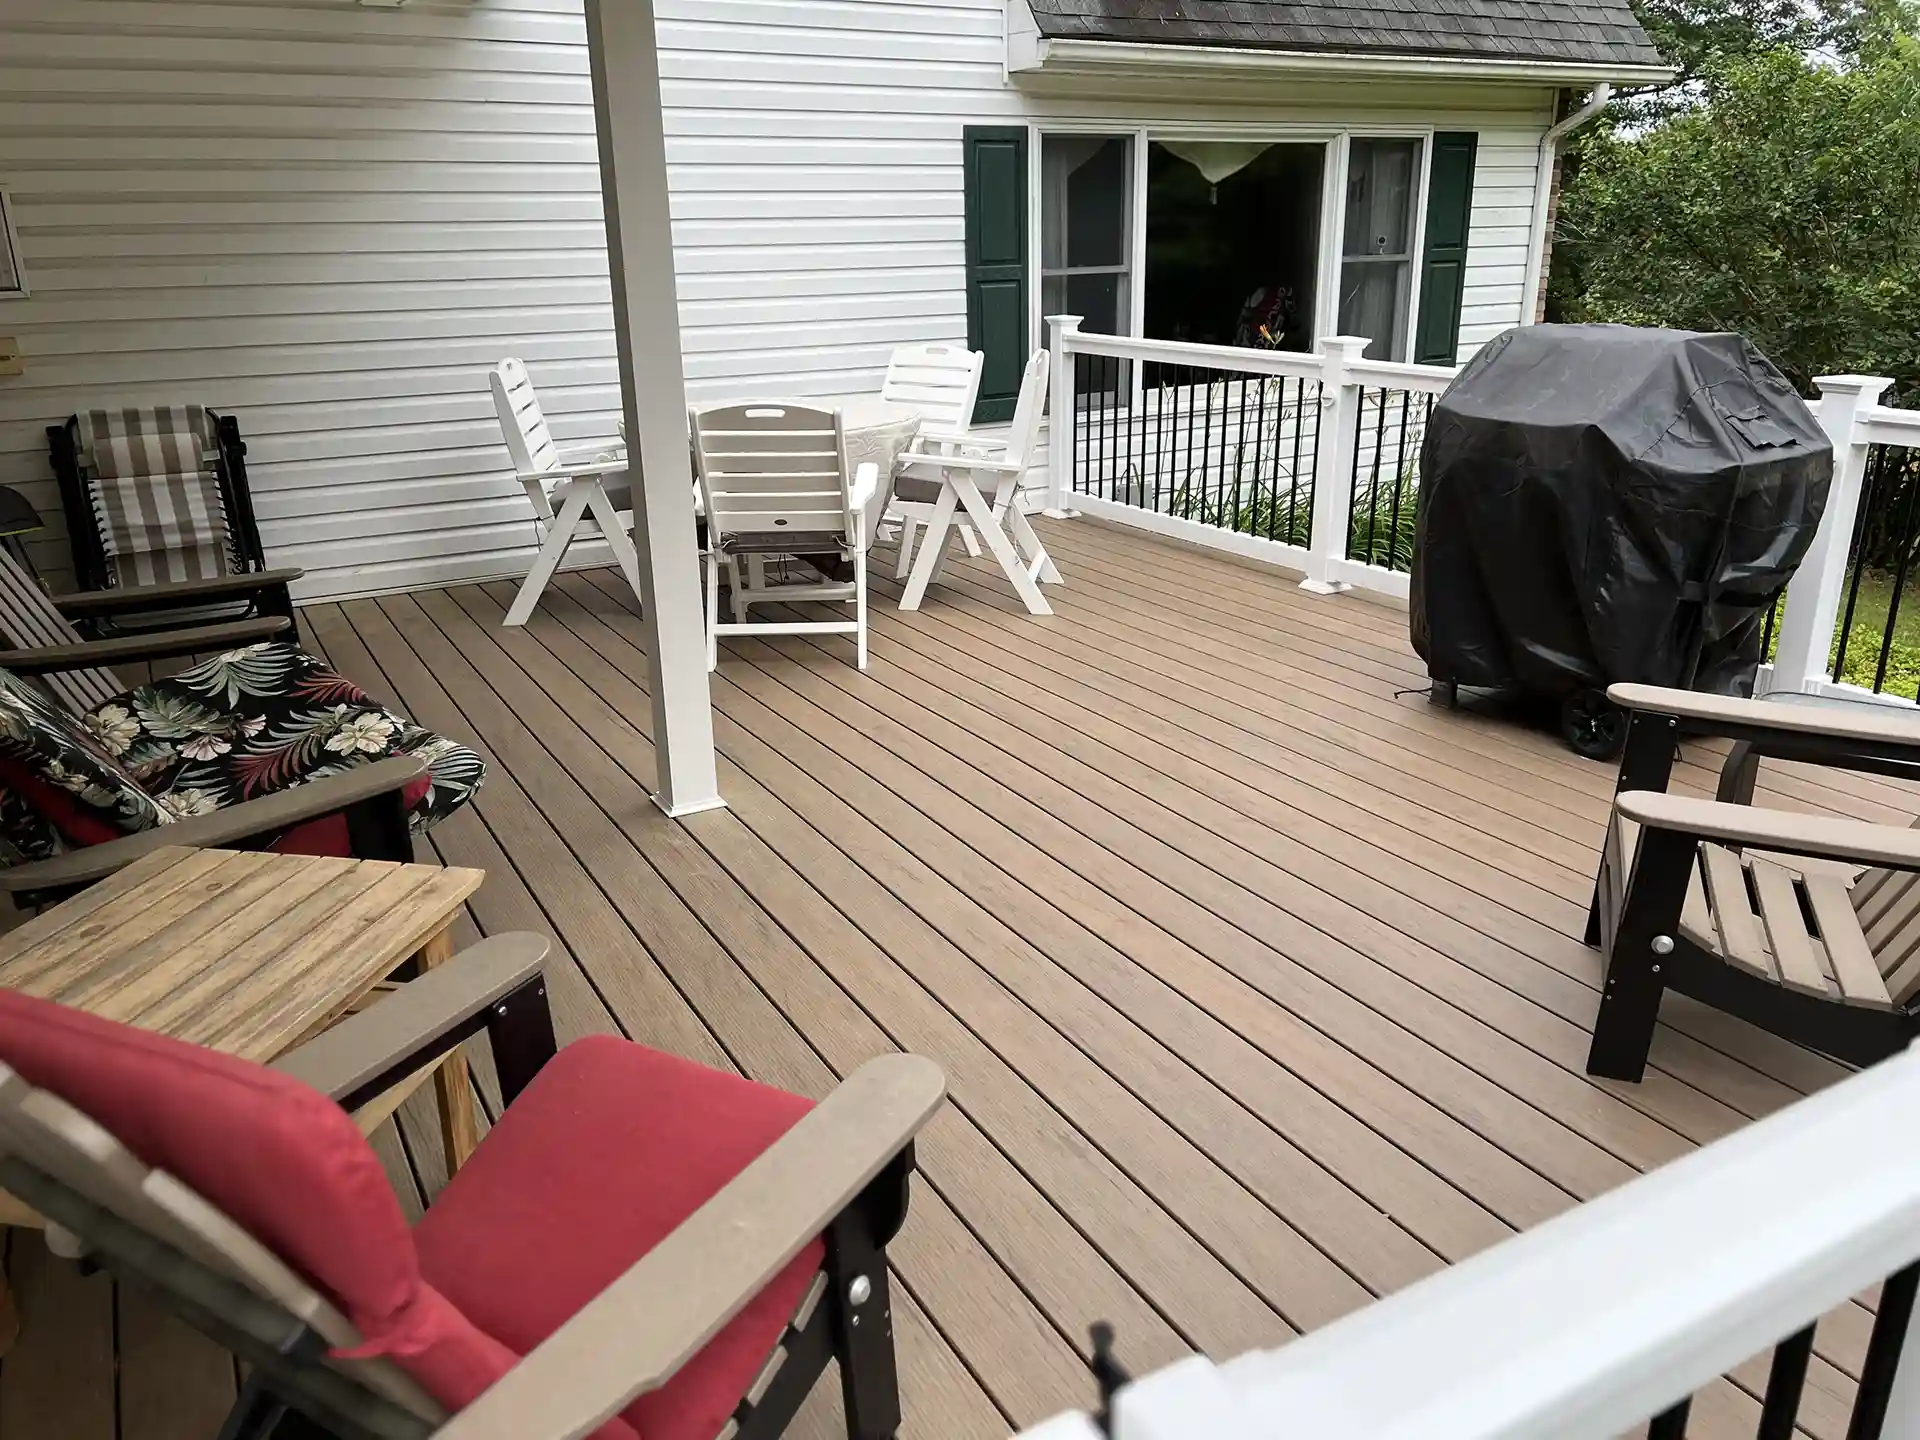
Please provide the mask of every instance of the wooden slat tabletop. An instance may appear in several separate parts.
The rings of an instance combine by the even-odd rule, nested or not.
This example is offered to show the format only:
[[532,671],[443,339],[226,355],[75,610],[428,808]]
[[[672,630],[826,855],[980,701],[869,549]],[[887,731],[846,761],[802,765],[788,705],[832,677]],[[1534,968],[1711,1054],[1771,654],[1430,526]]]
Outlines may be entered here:
[[485,877],[479,869],[250,852],[166,848],[0,938],[0,985],[255,1060],[269,1060],[329,1023],[444,928]]

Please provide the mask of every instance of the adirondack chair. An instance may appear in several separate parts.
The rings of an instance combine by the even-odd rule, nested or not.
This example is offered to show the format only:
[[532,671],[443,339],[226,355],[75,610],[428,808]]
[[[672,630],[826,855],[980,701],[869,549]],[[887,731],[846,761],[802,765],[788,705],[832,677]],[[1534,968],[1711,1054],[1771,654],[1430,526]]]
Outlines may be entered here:
[[[1046,401],[1049,372],[1049,352],[1040,348],[1027,362],[1007,439],[1003,442],[967,440],[952,447],[952,453],[909,453],[899,462],[902,477],[933,479],[941,488],[901,601],[902,610],[916,610],[945,557],[947,544],[963,510],[1031,613],[1052,614],[1038,582],[1058,583],[1061,577],[1016,500],[1036,443]],[[983,482],[993,488],[990,502],[981,492]]]
[[[247,448],[235,419],[196,405],[88,409],[47,430],[52,465],[60,488],[77,583],[83,591],[140,590],[144,604],[119,608],[110,619],[135,629],[150,612],[175,608],[218,617],[254,614],[292,614],[287,585],[303,573],[297,568],[268,569],[255,517],[245,463]],[[105,623],[109,615],[99,612],[88,618]]]
[[[403,860],[411,858],[411,832],[437,823],[469,800],[484,776],[484,764],[473,750],[413,725],[284,639],[288,619],[272,616],[187,629],[84,641],[13,555],[0,547],[0,639],[12,648],[0,652],[0,867],[0,889],[26,904],[42,904],[104,878],[159,844],[261,848]],[[218,658],[168,677],[128,688],[110,665],[212,651]]]
[[[696,474],[707,520],[706,586],[709,670],[716,668],[720,635],[854,634],[859,669],[867,663],[867,570],[864,507],[879,483],[878,468],[869,461],[849,478],[843,425],[839,413],[784,403],[748,403],[696,409],[692,417]],[[768,584],[763,562],[767,556],[831,555],[850,561],[853,580]],[[855,616],[849,621],[751,621],[749,607],[758,603],[851,602]],[[732,592],[732,622],[720,622],[718,607],[720,566],[744,557],[749,560],[744,578],[736,572]]]
[[1636,1081],[1642,1076],[1662,993],[1673,989],[1849,1063],[1866,1064],[1890,1055],[1920,1034],[1920,830],[1778,812],[1724,799],[1709,801],[1666,793],[1679,739],[1730,737],[1745,750],[1729,759],[1720,792],[1742,800],[1752,792],[1747,758],[1763,755],[1906,777],[1920,774],[1920,722],[1899,712],[1757,701],[1636,685],[1617,685],[1607,693],[1631,717],[1614,809],[1597,877],[1587,940],[1606,956],[1606,982],[1588,1061],[1589,1073]]
[[[784,1430],[831,1359],[837,1361],[851,1440],[885,1440],[900,1424],[885,1247],[904,1220],[914,1136],[940,1103],[945,1082],[932,1062],[901,1054],[870,1061],[819,1104],[605,1035],[555,1049],[535,935],[485,940],[265,1068],[14,993],[0,994],[0,1184],[50,1220],[49,1242],[138,1285],[252,1368],[222,1440],[324,1436],[339,1440],[713,1440],[763,1440]],[[474,1154],[410,1230],[379,1163],[347,1113],[397,1076],[412,1074],[485,1031],[507,1107]]]
[[624,443],[563,453],[555,444],[523,362],[510,356],[495,367],[489,380],[502,433],[517,474],[533,506],[542,540],[540,551],[503,621],[508,626],[523,626],[575,537],[590,523],[606,541],[637,596],[641,591],[637,557],[631,540],[632,502]]
[[[899,346],[892,353],[882,387],[882,399],[916,408],[923,420],[913,448],[932,453],[944,453],[966,438],[971,426],[985,354],[949,344]],[[882,521],[883,532],[897,532],[898,550],[895,578],[904,578],[910,565],[916,529],[926,526],[940,495],[938,483],[898,472],[897,466],[893,491]],[[981,553],[971,526],[962,526],[961,537],[971,556]]]

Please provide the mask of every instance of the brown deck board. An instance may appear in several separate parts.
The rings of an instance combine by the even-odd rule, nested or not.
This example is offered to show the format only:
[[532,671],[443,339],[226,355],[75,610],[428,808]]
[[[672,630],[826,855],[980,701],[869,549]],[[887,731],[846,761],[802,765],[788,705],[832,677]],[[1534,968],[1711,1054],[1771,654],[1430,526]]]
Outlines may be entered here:
[[[855,671],[844,639],[771,637],[728,644],[712,688],[726,809],[670,822],[652,807],[647,663],[635,600],[614,571],[562,575],[524,630],[499,625],[512,585],[474,585],[303,610],[302,640],[377,695],[486,754],[492,771],[474,805],[436,829],[421,856],[487,870],[459,936],[528,928],[551,938],[550,991],[561,1036],[611,1031],[814,1096],[876,1052],[914,1048],[947,1067],[952,1100],[921,1138],[915,1206],[892,1251],[907,1436],[993,1436],[1092,1399],[1086,1327],[1111,1319],[1131,1367],[1278,1344],[1830,1083],[1841,1068],[1696,1004],[1669,999],[1645,1085],[1594,1084],[1582,1071],[1601,967],[1579,938],[1613,777],[1540,731],[1429,705],[1402,611],[1357,597],[1309,597],[1275,574],[1092,523],[1041,522],[1065,577],[1051,619],[1027,617],[991,568],[957,559],[914,616],[893,609],[898,586],[876,577],[869,671]],[[209,1440],[235,1380],[228,1359],[136,1299],[49,1260],[37,1235],[15,1231],[7,1246],[27,1331],[0,1369],[0,1434],[103,1440]],[[1920,809],[1920,789],[1796,766],[1765,766],[1762,803],[1904,822]],[[1871,1296],[1822,1320],[1801,1429],[1840,1440],[1871,1321]],[[442,1183],[438,1124],[414,1106],[373,1138],[411,1215]],[[1764,1357],[1701,1394],[1693,1435],[1752,1433]],[[837,1388],[823,1384],[794,1427],[801,1440],[839,1434]],[[1683,756],[1675,784],[1710,793],[1721,754],[1702,745]],[[488,1056],[471,1053],[483,1123],[499,1104]]]

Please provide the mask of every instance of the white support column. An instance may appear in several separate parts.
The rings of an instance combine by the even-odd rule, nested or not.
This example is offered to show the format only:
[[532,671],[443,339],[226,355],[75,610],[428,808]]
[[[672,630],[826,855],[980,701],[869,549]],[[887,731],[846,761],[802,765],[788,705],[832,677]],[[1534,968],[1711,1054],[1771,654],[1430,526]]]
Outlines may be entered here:
[[1315,453],[1312,523],[1306,574],[1300,588],[1319,594],[1336,594],[1349,588],[1348,583],[1333,577],[1334,564],[1347,558],[1355,448],[1355,430],[1361,388],[1348,379],[1348,365],[1362,358],[1370,340],[1360,337],[1334,336],[1321,339],[1316,348],[1322,360],[1321,402]]
[[657,784],[654,801],[670,816],[723,806],[717,783],[670,218],[653,0],[585,0],[616,336],[633,490],[633,516],[648,657]]
[[1050,363],[1048,458],[1048,494],[1044,514],[1054,518],[1064,518],[1076,514],[1070,507],[1075,417],[1074,364],[1069,349],[1072,337],[1078,334],[1083,317],[1069,315],[1046,316]]
[[1817,377],[1815,383],[1821,394],[1819,420],[1834,446],[1834,473],[1827,504],[1814,539],[1786,591],[1769,689],[1808,691],[1827,671],[1864,480],[1866,448],[1855,443],[1858,412],[1874,405],[1892,382],[1888,378],[1853,375]]

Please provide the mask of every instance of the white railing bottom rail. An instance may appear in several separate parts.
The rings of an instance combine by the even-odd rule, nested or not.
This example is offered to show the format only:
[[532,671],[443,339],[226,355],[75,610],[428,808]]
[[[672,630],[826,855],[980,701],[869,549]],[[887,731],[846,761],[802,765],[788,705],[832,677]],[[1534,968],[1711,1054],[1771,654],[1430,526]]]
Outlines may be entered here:
[[[1680,1404],[1739,1364],[1805,1332],[1815,1320],[1881,1281],[1879,1317],[1863,1364],[1850,1440],[1920,1437],[1920,1355],[1908,1337],[1914,1263],[1920,1256],[1920,1148],[1907,1143],[1920,1102],[1920,1052],[1909,1051],[1301,1339],[1219,1365],[1198,1357],[1138,1379],[1114,1398],[1111,1433],[1115,1440],[1608,1440],[1664,1414],[1667,1434],[1686,1434]],[[1028,1432],[1032,1440],[1089,1440],[1098,1430],[1085,1416],[1068,1416]]]

